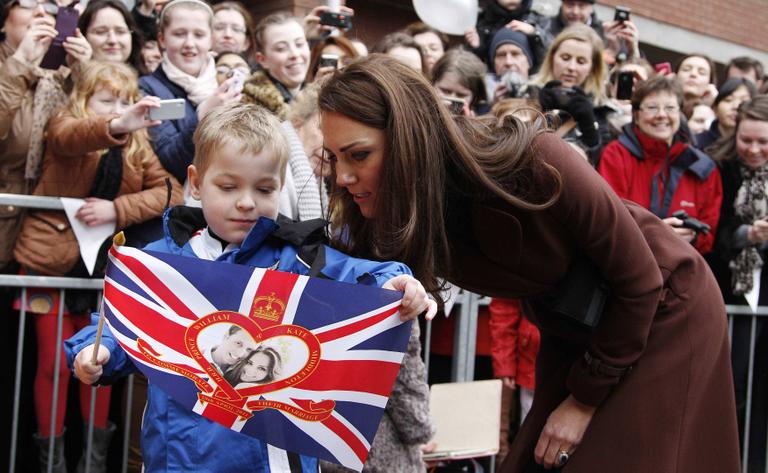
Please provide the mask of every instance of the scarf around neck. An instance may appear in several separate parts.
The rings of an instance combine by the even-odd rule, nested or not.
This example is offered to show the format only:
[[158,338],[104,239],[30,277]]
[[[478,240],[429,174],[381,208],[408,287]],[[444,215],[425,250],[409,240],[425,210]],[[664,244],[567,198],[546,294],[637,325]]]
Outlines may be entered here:
[[186,73],[171,63],[166,53],[163,53],[163,59],[161,65],[168,79],[182,88],[187,94],[187,98],[196,106],[212,95],[218,86],[216,78],[216,72],[215,63],[213,56],[209,55],[206,63],[198,76],[193,76]]
[[[735,215],[748,224],[758,219],[768,217],[768,166],[752,169],[742,165],[740,169],[742,183],[737,193],[734,203]],[[747,246],[739,252],[729,264],[732,274],[732,288],[735,295],[742,295],[748,293],[754,286],[753,275],[755,270],[762,268],[763,261],[759,251],[755,246]]]

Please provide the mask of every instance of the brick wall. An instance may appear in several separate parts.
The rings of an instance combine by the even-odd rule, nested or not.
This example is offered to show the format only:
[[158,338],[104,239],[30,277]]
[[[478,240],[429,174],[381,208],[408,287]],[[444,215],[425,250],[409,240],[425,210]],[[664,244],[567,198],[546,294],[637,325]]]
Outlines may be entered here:
[[768,24],[768,2],[764,0],[599,0],[599,4],[610,6],[622,5],[632,8],[632,12],[651,19],[761,50],[768,51],[768,36],[765,29]]

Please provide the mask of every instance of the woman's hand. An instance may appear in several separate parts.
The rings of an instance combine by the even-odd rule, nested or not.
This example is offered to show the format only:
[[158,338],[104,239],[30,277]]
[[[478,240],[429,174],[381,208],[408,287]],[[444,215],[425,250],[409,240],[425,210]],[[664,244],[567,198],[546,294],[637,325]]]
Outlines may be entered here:
[[768,221],[760,219],[762,220],[757,220],[749,227],[747,235],[749,241],[754,244],[762,244],[768,240]]
[[[325,12],[332,11],[331,7],[324,5],[320,5],[313,8],[302,20],[306,37],[309,41],[319,39],[326,33],[329,33],[336,28],[332,26],[324,25],[320,25],[320,16]],[[354,9],[344,6],[340,6],[338,12],[350,16],[354,16]]]
[[80,351],[76,356],[73,364],[75,374],[79,380],[85,384],[90,385],[96,382],[102,376],[103,370],[103,366],[110,360],[110,354],[108,349],[100,344],[97,354],[96,364],[92,363],[92,357],[94,345],[89,345]]
[[388,280],[382,287],[385,289],[390,289],[404,292],[400,309],[400,314],[401,320],[405,321],[414,319],[423,312],[426,312],[425,319],[430,320],[435,316],[437,309],[437,303],[429,297],[421,283],[410,275],[401,275]]
[[55,23],[53,19],[47,16],[35,18],[30,22],[29,28],[13,55],[18,61],[34,65],[38,65],[47,51],[51,43],[56,36]]
[[479,35],[476,28],[472,27],[464,33],[464,37],[466,42],[470,47],[474,49],[480,47],[480,40]]
[[582,404],[569,395],[549,416],[540,436],[534,452],[536,462],[542,465],[547,469],[560,466],[559,459],[561,452],[572,454],[581,442],[584,434],[595,412],[596,408]]
[[152,120],[148,118],[149,111],[153,108],[160,108],[160,99],[153,96],[146,96],[126,109],[121,116],[110,121],[109,126],[111,135],[119,135],[133,132],[143,128],[155,126],[160,124],[161,120]]
[[92,197],[88,197],[85,204],[79,208],[75,215],[78,220],[90,227],[108,223],[116,222],[117,216],[115,206],[113,201]]
[[337,70],[337,68],[333,66],[324,66],[318,68],[316,74],[315,72],[314,81],[315,83],[322,84],[326,80],[332,76]]
[[665,223],[671,226],[674,232],[679,236],[685,241],[689,243],[695,238],[696,234],[694,230],[687,228],[682,227],[683,221],[675,217],[669,217],[662,220]]
[[75,29],[75,35],[66,38],[62,45],[65,50],[68,54],[67,58],[67,62],[70,67],[76,63],[85,64],[91,59],[92,53],[92,48],[90,44],[82,34],[79,29]]
[[503,385],[512,390],[516,390],[516,384],[513,377],[510,377],[506,376],[501,378]]
[[627,53],[632,57],[639,57],[639,31],[636,25],[632,21],[628,20],[623,22],[613,21],[603,22],[605,39],[608,49],[612,54],[615,57],[621,49],[621,40],[623,40],[628,49]]
[[235,104],[240,102],[242,95],[242,89],[236,87],[238,79],[233,76],[221,83],[212,95],[198,105],[197,112],[199,120],[201,120],[214,109],[220,106]]

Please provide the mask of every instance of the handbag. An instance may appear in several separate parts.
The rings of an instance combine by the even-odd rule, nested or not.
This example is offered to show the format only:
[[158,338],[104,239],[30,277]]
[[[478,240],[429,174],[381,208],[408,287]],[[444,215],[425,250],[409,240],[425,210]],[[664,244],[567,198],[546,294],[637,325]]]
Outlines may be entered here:
[[550,311],[571,319],[585,326],[592,328],[597,326],[604,310],[610,291],[608,285],[603,279],[596,265],[583,253],[577,253],[574,257],[570,266],[563,279],[557,283],[554,291],[538,299],[536,301]]

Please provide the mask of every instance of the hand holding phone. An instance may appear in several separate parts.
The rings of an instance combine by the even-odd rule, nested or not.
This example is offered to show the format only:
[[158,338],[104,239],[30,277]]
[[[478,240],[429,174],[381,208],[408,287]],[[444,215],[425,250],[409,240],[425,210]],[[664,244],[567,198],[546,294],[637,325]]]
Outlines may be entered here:
[[318,67],[331,67],[335,69],[338,69],[338,64],[340,57],[334,54],[322,54],[318,63]]
[[616,6],[615,10],[614,21],[620,23],[624,22],[629,21],[631,12],[631,8],[627,7],[620,6]]
[[244,87],[244,83],[246,79],[246,76],[244,72],[238,69],[232,69],[227,76],[232,81],[230,85],[230,89],[237,92],[237,93],[241,93]]
[[466,103],[463,99],[456,98],[443,96],[442,98],[447,105],[450,111],[454,115],[463,115]]
[[634,83],[634,74],[630,71],[623,71],[618,73],[617,79],[617,83],[616,98],[619,100],[630,100],[632,96],[633,89]]
[[175,120],[184,118],[185,114],[185,99],[171,99],[167,100],[159,100],[159,107],[151,108],[148,115],[150,120]]
[[56,19],[55,29],[57,33],[41,62],[39,67],[53,70],[57,69],[64,64],[66,57],[66,51],[63,45],[65,40],[69,37],[75,36],[79,15],[79,11],[73,7],[60,7]]
[[321,13],[319,21],[320,25],[329,26],[335,27],[340,29],[345,30],[351,29],[352,25],[352,15],[346,13],[342,13],[327,11]]
[[670,62],[664,62],[662,63],[656,64],[654,67],[656,72],[661,75],[668,75],[672,73],[672,67]]

